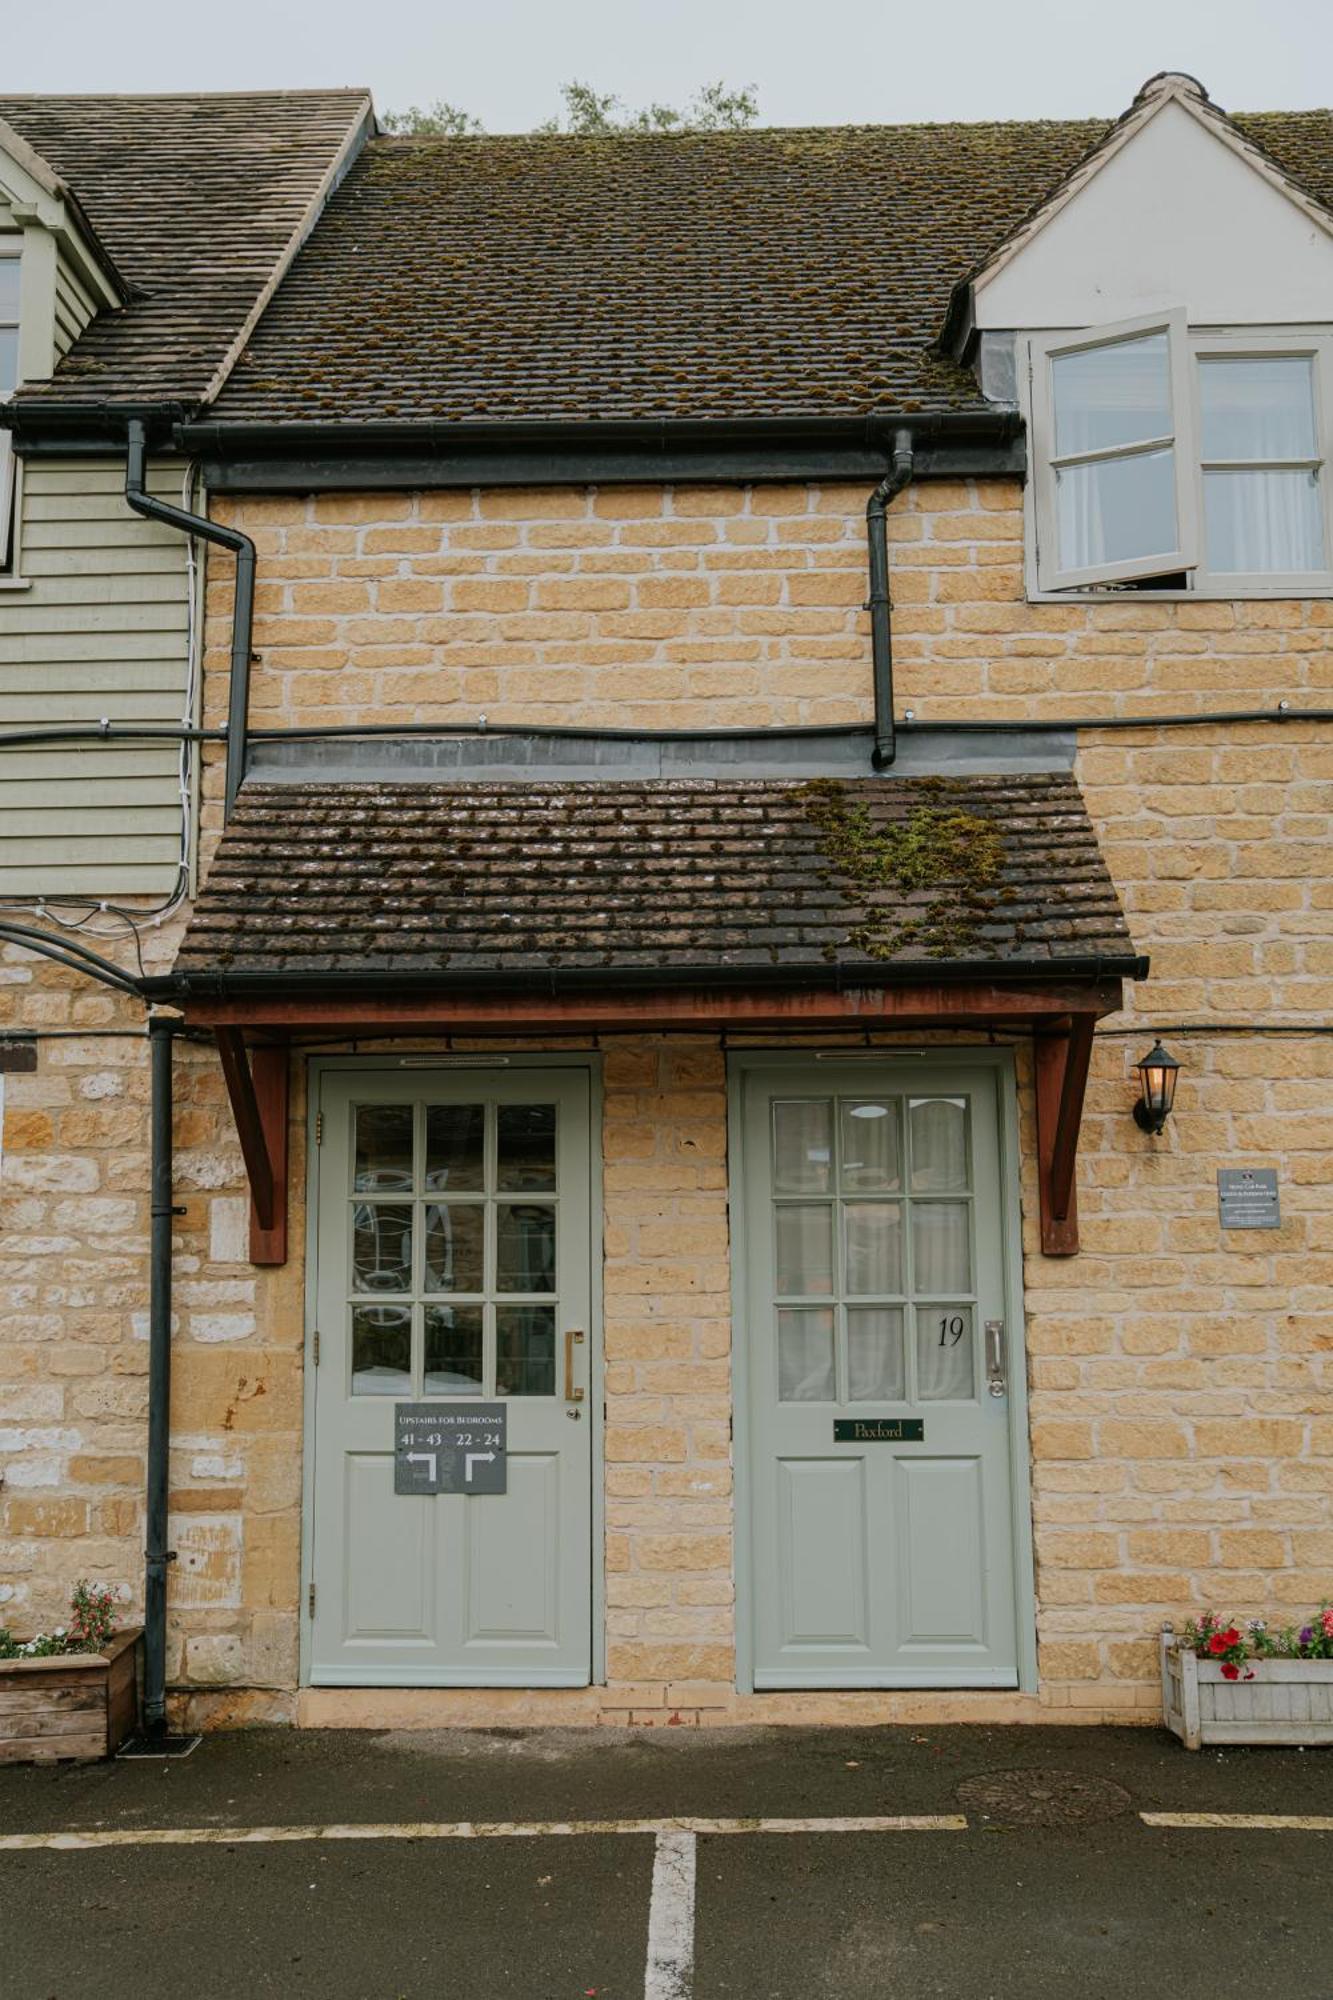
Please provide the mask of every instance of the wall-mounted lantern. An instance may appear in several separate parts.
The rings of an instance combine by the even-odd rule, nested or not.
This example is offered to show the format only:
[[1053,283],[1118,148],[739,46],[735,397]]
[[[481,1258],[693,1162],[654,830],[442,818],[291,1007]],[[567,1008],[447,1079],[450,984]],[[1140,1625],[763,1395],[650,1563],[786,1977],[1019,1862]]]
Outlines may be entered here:
[[1136,1065],[1141,1081],[1141,1093],[1133,1108],[1134,1119],[1141,1129],[1153,1135],[1160,1135],[1172,1109],[1180,1064],[1157,1040],[1152,1048]]

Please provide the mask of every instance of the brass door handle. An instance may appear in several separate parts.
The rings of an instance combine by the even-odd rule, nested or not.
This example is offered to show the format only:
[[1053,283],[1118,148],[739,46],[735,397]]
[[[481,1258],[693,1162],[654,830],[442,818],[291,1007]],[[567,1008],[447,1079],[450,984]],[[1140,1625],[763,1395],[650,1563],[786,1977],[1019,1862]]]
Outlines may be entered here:
[[565,1342],[564,1393],[567,1402],[576,1403],[583,1401],[585,1392],[581,1386],[576,1386],[574,1380],[574,1345],[583,1343],[585,1336],[582,1329],[567,1329],[564,1336]]

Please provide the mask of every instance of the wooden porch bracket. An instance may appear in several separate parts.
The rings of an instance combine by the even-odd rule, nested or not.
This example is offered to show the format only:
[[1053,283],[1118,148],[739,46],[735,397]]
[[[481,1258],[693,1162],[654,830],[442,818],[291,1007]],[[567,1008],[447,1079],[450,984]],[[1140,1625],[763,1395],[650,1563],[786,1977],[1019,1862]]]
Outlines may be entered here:
[[1083,1108],[1097,1014],[1090,1010],[1071,1014],[1062,1029],[1034,1034],[1034,1044],[1040,1222],[1043,1254],[1053,1256],[1075,1255],[1080,1250],[1075,1169]]
[[241,1028],[219,1026],[215,1031],[219,1054],[251,1192],[250,1235],[250,1261],[258,1266],[282,1265],[287,1259],[289,1054],[286,1044],[260,1044],[248,1055]]

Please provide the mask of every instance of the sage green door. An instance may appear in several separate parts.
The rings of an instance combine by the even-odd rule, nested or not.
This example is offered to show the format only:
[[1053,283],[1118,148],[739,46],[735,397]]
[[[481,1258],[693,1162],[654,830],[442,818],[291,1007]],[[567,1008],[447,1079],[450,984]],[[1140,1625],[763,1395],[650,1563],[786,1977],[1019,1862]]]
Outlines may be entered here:
[[[325,1072],[319,1102],[313,1542],[310,1572],[314,1586],[309,1678],[316,1684],[534,1686],[587,1684],[591,1667],[590,1203],[588,1078],[575,1070],[433,1071]],[[394,1406],[406,1402],[476,1403],[499,1399],[507,1405],[507,1490],[501,1494],[397,1494],[394,1489]]]
[[991,1068],[829,1060],[816,1065],[743,1071],[741,1202],[745,1240],[753,1644],[756,1687],[1016,1686],[1018,1677],[1013,1508],[997,1072]]

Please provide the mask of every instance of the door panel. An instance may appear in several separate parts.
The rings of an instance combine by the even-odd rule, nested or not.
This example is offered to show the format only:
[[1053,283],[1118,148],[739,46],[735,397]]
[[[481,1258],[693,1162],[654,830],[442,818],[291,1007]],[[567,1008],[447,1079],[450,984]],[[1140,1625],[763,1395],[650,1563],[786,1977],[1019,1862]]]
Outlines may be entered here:
[[[579,1070],[326,1072],[321,1082],[315,1292],[320,1348],[315,1384],[313,1575],[315,1591],[310,1677],[317,1685],[584,1685],[591,1672],[591,1436],[588,1327],[591,1298],[589,1088]],[[395,1403],[504,1400],[508,1434],[507,1490],[502,1494],[399,1495],[394,1492],[393,1441]]]
[[[1008,1398],[988,1393],[985,1326],[1004,1318],[1006,1289],[996,1069],[916,1060],[745,1068],[742,1089],[740,1209],[746,1273],[753,1627],[757,1687],[1017,1685],[1012,1473]],[[861,1437],[835,1438],[834,1425],[863,1423]]]

